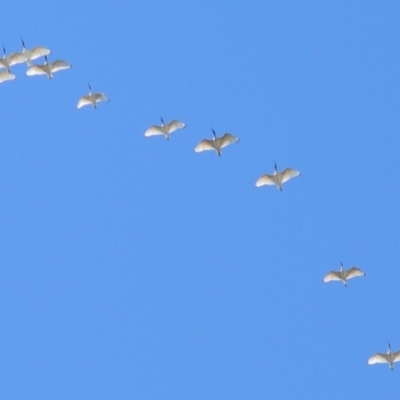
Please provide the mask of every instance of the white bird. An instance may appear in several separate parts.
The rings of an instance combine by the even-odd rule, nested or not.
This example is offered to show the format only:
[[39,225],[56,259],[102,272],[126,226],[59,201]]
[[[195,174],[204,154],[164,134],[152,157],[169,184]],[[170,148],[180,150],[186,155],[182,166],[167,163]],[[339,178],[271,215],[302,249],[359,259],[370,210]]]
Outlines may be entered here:
[[160,117],[161,121],[161,125],[154,125],[147,129],[145,133],[144,134],[145,137],[148,137],[158,135],[164,135],[167,140],[169,140],[169,138],[170,134],[178,129],[185,128],[185,123],[176,120],[172,120],[169,124],[165,124],[162,117]]
[[368,364],[371,365],[379,363],[388,363],[390,367],[391,370],[393,370],[395,362],[400,361],[400,351],[396,352],[392,352],[391,350],[390,343],[388,343],[388,349],[386,354],[382,353],[377,353],[368,359]]
[[58,60],[54,62],[50,63],[48,61],[47,56],[43,56],[45,57],[45,64],[43,65],[34,65],[29,68],[26,72],[26,75],[30,76],[37,75],[47,75],[48,79],[52,79],[54,73],[61,70],[68,69],[72,67],[71,64],[68,63],[64,61]]
[[345,286],[347,286],[347,280],[356,277],[361,277],[366,275],[366,273],[360,269],[355,267],[349,268],[351,269],[346,270],[343,268],[343,264],[341,261],[341,267],[339,271],[332,271],[327,274],[324,278],[324,282],[337,281],[342,281]]
[[5,68],[9,74],[10,72],[11,74],[11,66],[21,63],[25,61],[23,57],[18,53],[13,53],[7,57],[5,47],[3,45],[3,56],[0,60],[0,68]]
[[6,81],[15,80],[16,78],[16,76],[15,75],[11,73],[6,71],[2,71],[1,73],[0,71],[0,83],[2,83]]
[[31,67],[32,65],[31,61],[38,58],[42,56],[46,56],[50,54],[51,54],[51,50],[48,49],[44,47],[38,46],[31,49],[27,49],[24,42],[22,38],[21,39],[23,49],[21,53],[16,53],[24,60],[22,61],[27,63],[28,67]]
[[264,185],[276,185],[279,190],[282,191],[282,184],[294,177],[300,176],[300,172],[296,170],[288,168],[284,169],[282,172],[277,172],[277,166],[275,162],[274,171],[272,175],[266,174],[263,175],[256,181],[255,186],[260,187]]
[[237,143],[240,139],[226,132],[222,137],[217,138],[215,132],[212,127],[211,129],[213,133],[213,138],[210,140],[205,139],[200,142],[195,148],[195,152],[197,153],[208,150],[215,150],[220,157],[221,155],[221,149],[227,146],[232,143]]
[[103,101],[109,101],[103,92],[93,93],[90,84],[88,84],[89,90],[89,95],[85,96],[82,96],[79,100],[77,106],[78,109],[84,106],[89,105],[91,104],[96,110],[97,106],[97,103]]

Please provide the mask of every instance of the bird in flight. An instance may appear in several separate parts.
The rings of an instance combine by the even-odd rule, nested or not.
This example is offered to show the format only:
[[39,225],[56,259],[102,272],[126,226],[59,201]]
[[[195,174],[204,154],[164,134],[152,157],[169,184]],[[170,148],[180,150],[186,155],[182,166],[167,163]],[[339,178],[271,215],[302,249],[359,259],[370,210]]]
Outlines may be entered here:
[[337,281],[342,281],[345,286],[347,286],[347,280],[356,277],[361,277],[366,275],[366,273],[360,269],[355,267],[349,268],[351,269],[346,270],[343,268],[343,264],[341,261],[341,267],[339,271],[332,271],[327,274],[324,278],[324,282]]
[[89,95],[81,97],[78,102],[77,107],[79,109],[87,105],[92,105],[96,110],[97,106],[97,103],[103,101],[109,102],[107,101],[109,101],[103,92],[93,93],[90,84],[88,84],[89,90]]
[[51,54],[51,50],[48,49],[44,47],[38,46],[31,49],[27,49],[24,42],[22,38],[21,39],[23,49],[21,53],[15,53],[20,56],[23,61],[27,63],[28,67],[31,67],[32,65],[31,61],[36,59],[42,56],[46,56],[50,54]]
[[221,155],[221,150],[230,144],[239,142],[239,138],[236,137],[228,133],[226,133],[221,137],[218,138],[213,128],[211,128],[213,134],[213,138],[209,140],[207,139],[202,140],[195,148],[195,152],[197,153],[208,150],[215,150],[220,157]]
[[396,352],[392,352],[391,349],[390,343],[388,343],[388,349],[386,354],[384,353],[377,353],[368,359],[368,364],[371,365],[379,363],[388,363],[391,370],[393,370],[395,362],[400,361],[400,351]]
[[47,75],[48,79],[52,79],[53,75],[53,73],[57,72],[61,70],[68,69],[72,67],[70,63],[64,62],[66,61],[56,60],[55,62],[49,63],[46,55],[45,58],[45,64],[43,65],[35,65],[31,66],[26,72],[26,75],[30,76],[39,75]]
[[163,119],[164,118],[160,117],[161,121],[161,125],[153,125],[149,128],[148,128],[144,134],[145,137],[148,137],[158,135],[164,135],[167,140],[169,140],[170,134],[178,129],[180,129],[185,128],[186,124],[177,120],[173,120],[169,123],[165,124]]
[[268,174],[262,175],[255,183],[256,187],[260,187],[266,185],[276,185],[279,190],[282,191],[282,184],[286,182],[291,178],[300,176],[300,172],[296,170],[289,168],[284,169],[282,172],[278,172],[276,162],[274,166],[274,171],[272,175]]

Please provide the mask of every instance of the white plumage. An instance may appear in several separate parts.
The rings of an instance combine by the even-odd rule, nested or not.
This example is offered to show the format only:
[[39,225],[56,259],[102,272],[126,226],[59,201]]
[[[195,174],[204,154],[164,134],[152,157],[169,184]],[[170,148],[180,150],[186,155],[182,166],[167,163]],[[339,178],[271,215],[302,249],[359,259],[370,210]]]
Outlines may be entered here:
[[107,101],[109,101],[105,94],[101,92],[95,93],[92,92],[90,84],[89,87],[89,95],[85,96],[82,96],[79,100],[77,106],[78,109],[83,107],[87,105],[92,105],[96,110],[97,106],[97,103],[103,101],[109,102]]
[[358,268],[354,267],[350,268],[351,269],[345,270],[343,267],[343,263],[341,263],[341,267],[339,271],[330,271],[324,278],[324,282],[337,281],[342,281],[345,286],[347,286],[347,280],[356,277],[361,277],[366,275],[365,272]]
[[255,183],[256,187],[260,187],[266,185],[276,185],[279,190],[282,191],[282,184],[286,182],[291,178],[300,176],[300,172],[296,170],[288,168],[285,169],[281,172],[277,172],[277,166],[275,162],[274,170],[273,175],[265,174],[260,177]]
[[393,370],[394,366],[394,363],[400,361],[400,351],[396,352],[392,352],[391,350],[390,343],[388,343],[388,349],[386,354],[382,353],[377,353],[368,359],[368,364],[371,365],[379,363],[388,363],[391,370]]
[[164,118],[160,117],[161,121],[161,125],[153,125],[149,128],[148,128],[144,134],[145,137],[155,136],[160,135],[164,135],[167,140],[169,140],[170,134],[175,131],[186,127],[185,123],[181,122],[177,120],[173,120],[169,123],[165,124],[163,119]]
[[15,80],[16,78],[16,76],[15,75],[11,73],[6,71],[2,71],[1,73],[0,71],[0,83],[2,83],[6,81]]
[[213,139],[210,140],[206,139],[202,140],[195,148],[195,152],[199,153],[200,152],[210,150],[215,150],[220,157],[221,155],[221,149],[229,145],[230,144],[239,142],[239,138],[236,137],[226,132],[222,137],[217,138],[214,130],[211,128],[213,135]]
[[43,65],[34,65],[29,68],[26,72],[26,75],[30,76],[39,75],[47,75],[48,79],[52,79],[54,73],[62,70],[72,68],[71,64],[68,63],[64,61],[60,60],[54,61],[56,62],[49,63],[46,56],[45,57],[45,64]]
[[21,62],[26,62],[28,66],[29,67],[33,66],[32,65],[31,61],[36,59],[42,56],[46,56],[50,54],[51,54],[51,50],[48,49],[44,47],[38,46],[31,49],[27,49],[23,40],[21,38],[23,49],[21,53],[16,53],[20,58]]
[[25,61],[23,57],[22,57],[20,53],[13,53],[7,57],[6,52],[4,46],[3,47],[3,56],[0,60],[0,68],[5,68],[9,74],[10,72],[11,74],[11,66],[21,63]]

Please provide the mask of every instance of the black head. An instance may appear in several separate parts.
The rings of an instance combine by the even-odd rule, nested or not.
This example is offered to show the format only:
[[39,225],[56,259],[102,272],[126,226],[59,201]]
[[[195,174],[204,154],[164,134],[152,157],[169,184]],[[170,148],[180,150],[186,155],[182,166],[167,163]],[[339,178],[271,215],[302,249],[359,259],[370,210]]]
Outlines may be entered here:
[[277,173],[277,165],[275,161],[274,162],[274,168]]
[[92,90],[90,84],[88,82],[88,86],[91,93]]
[[3,50],[4,56],[6,53],[6,51],[4,45],[3,46]]
[[24,48],[25,48],[25,44],[21,36],[21,41]]
[[160,119],[163,126],[164,124],[164,122],[162,117],[160,115]]
[[213,128],[211,127],[210,127],[213,133],[214,138],[216,139],[216,134]]
[[48,63],[48,60],[46,55],[44,56],[46,63]]

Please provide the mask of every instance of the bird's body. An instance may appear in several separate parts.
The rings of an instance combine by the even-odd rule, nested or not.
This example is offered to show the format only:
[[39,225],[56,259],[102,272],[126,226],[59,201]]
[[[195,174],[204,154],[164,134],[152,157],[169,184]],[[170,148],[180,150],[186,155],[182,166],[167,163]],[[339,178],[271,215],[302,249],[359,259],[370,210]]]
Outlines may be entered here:
[[1,73],[0,71],[0,83],[2,83],[6,81],[15,80],[16,78],[16,76],[15,75],[11,73],[6,71],[2,71]]
[[5,68],[9,74],[10,72],[11,74],[11,66],[24,62],[24,58],[22,57],[20,53],[13,53],[10,55],[6,55],[6,51],[3,45],[3,56],[0,60],[0,68]]
[[394,363],[400,361],[400,351],[396,352],[392,352],[391,350],[390,343],[388,343],[388,349],[386,354],[384,353],[377,353],[368,359],[368,364],[371,365],[379,363],[388,363],[391,370],[393,370],[394,366]]
[[44,47],[38,46],[31,49],[27,49],[25,46],[24,42],[21,38],[23,49],[21,53],[16,53],[18,54],[22,57],[23,61],[27,63],[28,67],[31,67],[32,65],[31,61],[36,59],[42,56],[46,56],[50,54],[51,54],[51,50],[48,49]]
[[79,100],[77,106],[78,109],[83,107],[87,105],[92,105],[96,110],[97,106],[97,103],[103,101],[109,101],[105,94],[101,92],[95,93],[92,92],[90,85],[88,85],[89,87],[89,95],[85,96],[82,96]]
[[43,65],[34,65],[29,68],[26,72],[26,75],[30,76],[39,75],[47,75],[48,79],[52,79],[54,73],[58,71],[71,68],[71,64],[68,63],[64,61],[58,60],[54,62],[50,63],[48,61],[46,55],[45,58],[45,64]]
[[366,275],[365,272],[358,268],[354,267],[350,268],[351,269],[346,270],[343,268],[343,264],[341,262],[341,267],[339,271],[330,271],[324,278],[324,282],[337,281],[342,281],[342,282],[346,287],[347,285],[347,280],[356,277],[361,277]]
[[197,153],[208,150],[215,150],[220,157],[221,155],[221,150],[225,147],[232,143],[237,143],[240,139],[226,132],[222,137],[217,137],[214,130],[211,128],[214,137],[210,140],[206,139],[203,140],[196,146],[195,151]]
[[256,182],[256,187],[260,187],[266,185],[276,185],[279,190],[282,191],[282,184],[294,177],[298,177],[300,174],[300,172],[296,170],[288,168],[284,169],[282,172],[278,172],[277,169],[276,162],[275,165],[273,175],[267,174],[262,175]]
[[170,134],[178,129],[180,129],[185,128],[186,124],[177,120],[173,120],[169,123],[165,124],[163,119],[164,118],[160,117],[161,121],[161,125],[154,125],[147,129],[143,136],[147,137],[159,135],[164,135],[167,140],[169,140]]

